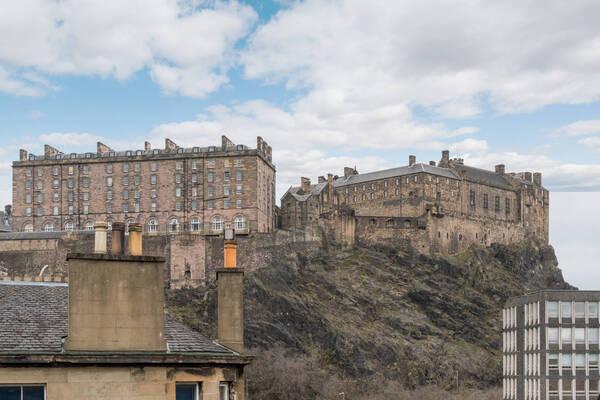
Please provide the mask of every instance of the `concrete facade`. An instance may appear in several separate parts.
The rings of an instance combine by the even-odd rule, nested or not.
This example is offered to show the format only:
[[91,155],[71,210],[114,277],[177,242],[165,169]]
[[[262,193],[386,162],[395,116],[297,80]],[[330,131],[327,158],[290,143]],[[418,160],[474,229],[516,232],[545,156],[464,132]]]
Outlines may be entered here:
[[600,325],[599,321],[600,291],[554,290],[543,290],[510,299],[503,308],[503,400],[595,400],[599,397],[600,383],[599,364],[600,350],[599,335]]
[[65,154],[46,144],[44,155],[36,156],[21,149],[19,161],[13,162],[13,185],[12,226],[14,231],[56,231],[91,230],[95,220],[143,224],[146,232],[155,234],[163,232],[175,233],[185,231],[197,234],[219,234],[227,224],[235,226],[239,234],[246,232],[271,232],[274,228],[275,168],[273,164],[271,146],[258,136],[255,150],[235,143],[223,136],[221,146],[183,148],[166,138],[164,149],[154,149],[146,142],[144,149],[116,152],[99,142],[96,151],[82,154]]
[[[281,213],[281,224],[284,229],[305,229],[310,226],[334,229],[333,237],[345,237],[347,242],[355,241],[373,243],[383,240],[407,241],[420,251],[430,253],[454,253],[464,250],[471,244],[512,243],[528,237],[548,243],[549,229],[549,192],[542,185],[542,176],[538,173],[506,173],[504,165],[498,165],[494,172],[467,166],[462,159],[449,159],[449,153],[445,150],[439,163],[419,164],[414,156],[409,157],[409,165],[382,171],[360,174],[353,168],[344,168],[344,176],[320,177],[317,184],[311,184],[307,178],[302,178],[300,186],[290,188],[282,198]],[[339,223],[330,223],[340,216],[355,215],[355,228],[354,233],[344,224],[343,234],[339,232]]]

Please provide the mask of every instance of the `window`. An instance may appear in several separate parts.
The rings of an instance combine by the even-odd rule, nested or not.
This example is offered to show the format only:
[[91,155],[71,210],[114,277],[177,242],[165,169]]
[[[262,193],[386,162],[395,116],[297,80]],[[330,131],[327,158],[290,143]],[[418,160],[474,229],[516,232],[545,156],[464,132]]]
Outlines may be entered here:
[[230,171],[224,171],[224,176],[223,174],[224,180],[225,182],[229,182],[231,177],[231,175]]
[[129,211],[129,205],[128,203],[124,203],[123,205],[122,203],[122,210],[124,213],[128,213]]
[[598,318],[598,303],[594,302],[590,302],[589,304],[588,302],[588,317],[591,318]]
[[500,211],[500,198],[499,196],[495,196],[495,210],[496,212]]
[[191,165],[191,169],[193,170],[197,170],[197,160],[192,160]]
[[575,302],[574,304],[575,314],[575,318],[584,318],[585,316],[585,303],[583,302]]
[[571,344],[572,342],[572,329],[570,328],[561,328],[561,341],[563,345],[566,344]]
[[575,356],[575,365],[577,369],[585,369],[586,365],[586,355],[583,353],[577,353]]
[[191,203],[191,210],[196,211],[198,208],[198,201],[196,200],[192,200]]
[[68,169],[68,175],[73,175],[74,173],[74,168],[73,166],[69,166]]
[[140,205],[139,201],[136,201],[134,204],[134,212],[140,212]]
[[58,166],[54,166],[52,170],[52,174],[55,176],[59,175],[59,168]]
[[575,328],[574,331],[575,340],[576,344],[585,344],[585,328]]
[[122,166],[122,170],[124,173],[128,173],[129,171],[129,165],[128,163],[124,163]]
[[0,399],[13,400],[45,400],[45,386],[0,386]]
[[157,175],[151,175],[150,179],[151,183],[151,185],[156,185],[157,183]]
[[59,214],[59,208],[58,206],[54,206],[53,209],[53,214],[54,216],[58,216]]
[[562,380],[563,397],[565,395],[569,395],[569,397],[572,393],[572,379],[566,378]]
[[44,214],[44,212],[43,207],[38,207],[37,206],[36,211],[37,216],[43,216]]
[[135,186],[140,186],[141,184],[141,177],[140,175],[136,175],[135,177],[134,175],[134,182]]
[[223,208],[225,209],[229,209],[231,207],[230,202],[230,200],[228,199],[224,199],[223,202]]
[[226,382],[222,382],[219,386],[219,400],[228,400],[230,399],[229,395],[230,397],[229,391],[230,393],[230,384]]
[[211,225],[211,229],[214,231],[219,231],[223,229],[223,222],[220,216],[214,216],[212,219]]
[[214,207],[214,201],[212,200],[208,200],[207,203],[207,209],[213,209]]
[[49,222],[44,225],[44,231],[47,232],[52,232],[54,231],[54,227],[53,223]]
[[547,305],[548,317],[551,318],[557,318],[558,316],[558,302],[548,302]]
[[25,185],[26,189],[31,189],[32,185],[32,181],[30,180],[26,180]]
[[129,184],[129,177],[127,176],[123,176],[122,180],[123,184],[123,186],[128,186]]
[[597,371],[598,367],[599,355],[596,353],[592,353],[588,355],[588,360],[589,368],[592,369],[596,369]]
[[32,202],[32,195],[28,193],[27,195],[26,193],[25,199],[25,203],[27,204],[31,204]]
[[32,170],[31,168],[27,168],[26,171],[26,175],[27,177],[31,177],[32,175]]
[[215,168],[215,160],[207,160],[206,164],[207,168]]
[[89,214],[89,205],[85,204],[87,205],[83,205],[83,214],[85,215]]
[[198,175],[196,173],[192,173],[194,174],[191,174],[191,181],[194,185],[195,184],[198,182]]
[[190,226],[190,230],[193,231],[199,231],[201,226],[201,224],[199,218],[195,217],[191,219]]
[[558,342],[558,328],[548,328],[548,343],[551,344],[557,344]]
[[214,173],[213,171],[209,171],[207,174],[207,181],[210,183],[214,182]]
[[26,232],[33,232],[33,225],[29,223],[28,223],[24,225],[23,231]]
[[567,368],[568,369],[572,368],[572,354],[570,353],[561,353],[561,364],[563,369]]
[[176,188],[175,189],[175,196],[177,197],[181,197],[182,195],[182,189],[178,187]]
[[54,178],[56,179],[53,179],[52,183],[52,187],[56,189],[57,188],[59,188],[60,184],[60,180],[58,178]]
[[176,170],[182,170],[183,168],[183,161],[176,161]]
[[175,178],[175,182],[178,184],[180,184],[182,181],[182,175],[180,174],[176,174]]
[[157,203],[156,201],[152,201],[151,206],[151,210],[152,212],[156,212],[157,210]]
[[599,334],[599,329],[597,328],[588,328],[588,343],[591,344],[598,344]]
[[234,229],[239,230],[247,229],[246,228],[246,220],[244,216],[243,215],[239,215],[234,218]]
[[177,218],[172,218],[169,222],[169,231],[173,233],[179,231],[179,223]]
[[84,165],[83,168],[83,174],[87,174],[86,175],[90,173],[90,166],[88,165]]
[[207,189],[207,193],[208,197],[213,197],[214,195],[214,187],[212,186],[208,186]]
[[236,194],[242,194],[242,185],[236,185]]
[[106,173],[111,174],[113,173],[113,165],[111,164],[106,164],[106,169],[105,167]]
[[235,161],[234,162],[236,167],[239,168],[243,166],[242,161],[241,159],[235,159]]
[[106,177],[106,186],[108,187],[112,187],[113,185],[113,178],[111,177]]
[[488,200],[488,194],[486,193],[487,194],[483,194],[483,207],[484,209],[488,209],[489,205]]
[[561,307],[561,315],[562,319],[568,319],[570,320],[572,316],[572,306],[570,302],[562,302],[560,303]]
[[176,400],[198,400],[199,396],[199,391],[198,384],[194,383],[176,383]]
[[226,186],[223,186],[223,195],[225,196],[229,196],[230,194],[230,187],[228,185],[224,185]]
[[94,222],[92,221],[87,221],[85,225],[85,230],[88,231],[93,231],[94,229]]
[[238,182],[243,180],[243,172],[241,170],[237,170],[236,173],[236,181],[238,181]]
[[140,172],[141,170],[141,164],[140,162],[136,162],[134,165],[134,171],[136,172]]
[[510,214],[511,210],[511,200],[508,198],[506,198],[505,201],[505,212],[506,214]]
[[183,203],[181,201],[177,201],[176,204],[176,211],[183,211]]
[[27,216],[31,216],[32,214],[32,209],[31,207],[27,207],[26,210],[26,214]]
[[130,199],[129,198],[129,192],[130,191],[127,190],[123,191],[122,196],[123,194],[123,199],[126,200]]
[[558,379],[550,379],[548,383],[549,383],[549,392],[554,394],[558,393]]
[[548,367],[551,369],[558,369],[559,359],[558,353],[549,353],[548,356]]
[[106,208],[106,212],[110,214],[111,212],[112,214],[112,203],[108,202],[107,201]]
[[471,190],[470,193],[469,199],[470,203],[469,203],[471,207],[475,207],[476,198],[475,195],[475,191]]
[[150,219],[147,223],[147,231],[150,233],[155,233],[159,231],[159,227],[158,223],[156,219]]
[[156,172],[158,169],[158,167],[157,162],[151,162],[151,170],[152,172]]
[[241,209],[242,207],[242,201],[241,199],[237,199],[236,202],[236,208]]
[[74,226],[73,222],[69,221],[70,222],[66,222],[64,228],[65,231],[72,231],[74,230]]
[[59,193],[57,192],[53,192],[53,200],[54,202],[58,202],[59,200]]

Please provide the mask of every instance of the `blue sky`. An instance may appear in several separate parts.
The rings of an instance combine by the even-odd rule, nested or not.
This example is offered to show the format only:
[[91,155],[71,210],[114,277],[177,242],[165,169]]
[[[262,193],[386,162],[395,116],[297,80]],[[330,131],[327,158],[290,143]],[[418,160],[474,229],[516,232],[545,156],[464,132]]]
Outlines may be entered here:
[[[217,143],[223,132],[237,142],[253,145],[258,134],[272,144],[278,169],[279,195],[302,174],[315,178],[329,172],[340,173],[345,165],[355,165],[362,172],[406,163],[408,154],[416,154],[420,161],[437,160],[445,147],[471,164],[488,168],[503,162],[509,171],[543,171],[545,185],[555,192],[577,192],[576,199],[589,207],[597,207],[592,193],[600,190],[600,30],[594,16],[600,15],[600,3],[593,1],[539,3],[508,0],[497,5],[482,1],[455,2],[450,9],[434,1],[297,1],[137,0],[126,2],[111,0],[89,4],[76,1],[22,0],[5,3],[0,14],[0,135],[4,144],[0,150],[0,201],[10,202],[10,164],[22,147],[39,154],[45,142],[66,151],[93,151],[97,139],[119,149],[137,149],[147,140],[160,147],[167,136],[184,146]],[[560,219],[571,200],[553,202],[554,232],[564,232],[560,225],[581,217],[590,237],[598,223],[597,211]],[[575,246],[565,235],[555,233],[553,243],[565,258],[573,259]],[[584,277],[593,257],[569,265],[576,281]]]

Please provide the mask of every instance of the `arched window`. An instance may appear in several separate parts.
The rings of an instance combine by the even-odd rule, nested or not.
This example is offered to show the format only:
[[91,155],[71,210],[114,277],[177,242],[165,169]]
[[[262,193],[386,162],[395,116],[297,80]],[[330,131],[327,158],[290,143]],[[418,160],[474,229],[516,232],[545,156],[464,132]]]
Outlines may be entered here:
[[155,233],[159,231],[159,225],[157,220],[153,218],[147,222],[147,232],[151,233]]
[[47,232],[53,232],[54,230],[54,224],[51,222],[47,222],[44,226],[44,231]]
[[64,230],[70,232],[74,230],[74,226],[73,222],[69,221],[65,223]]
[[200,231],[201,226],[200,219],[196,217],[193,217],[190,222],[190,230],[196,232],[196,231]]
[[223,222],[221,216],[217,216],[219,215],[212,217],[211,228],[211,230],[216,231],[221,231],[223,228]]
[[174,233],[179,231],[179,223],[177,218],[171,218],[169,222],[169,232]]
[[30,223],[26,223],[23,228],[23,231],[26,232],[33,232],[33,225]]
[[94,229],[94,222],[92,221],[87,221],[85,225],[85,230],[88,231],[93,231]]
[[234,229],[237,230],[242,230],[246,229],[247,224],[246,223],[246,218],[242,215],[237,215],[234,219]]
[[130,225],[135,223],[136,222],[132,219],[130,219],[125,222],[124,233],[125,235],[129,235],[129,227]]

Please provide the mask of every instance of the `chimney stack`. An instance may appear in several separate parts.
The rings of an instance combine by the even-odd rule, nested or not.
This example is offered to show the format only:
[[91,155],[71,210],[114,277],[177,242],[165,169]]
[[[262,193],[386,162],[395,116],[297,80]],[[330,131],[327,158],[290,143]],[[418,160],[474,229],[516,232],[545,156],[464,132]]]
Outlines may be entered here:
[[125,227],[124,223],[120,222],[114,222],[112,226],[111,239],[111,254],[116,255],[120,255],[124,253],[124,233]]
[[416,164],[416,156],[414,155],[409,155],[409,166],[412,166]]
[[438,165],[439,167],[448,168],[449,166],[449,150],[443,150],[442,153],[442,157]]
[[166,138],[165,141],[165,150],[168,152],[175,152],[179,146],[169,138]]
[[504,175],[505,173],[505,165],[503,164],[499,164],[495,166],[495,170],[496,174],[500,175]]
[[333,183],[334,179],[333,174],[329,173],[328,172],[327,178],[328,186],[327,184],[328,196],[328,201],[330,209],[333,209],[334,203],[334,195],[335,197]]
[[538,186],[542,186],[542,173],[537,172],[533,174],[533,180],[534,184]]
[[301,177],[301,190],[305,193],[311,192],[310,191],[311,182],[310,179],[305,177]]
[[94,253],[99,254],[107,254],[107,231],[108,225],[106,221],[95,221],[94,242]]
[[151,143],[149,141],[145,141],[144,144],[144,150],[147,152],[151,151]]
[[344,177],[348,177],[354,175],[358,174],[357,173],[356,169],[351,167],[344,167]]
[[129,224],[129,238],[128,242],[129,246],[129,255],[134,256],[142,256],[142,226],[139,224]]
[[231,229],[225,231],[224,258],[224,268],[217,269],[217,294],[218,342],[240,353],[244,351],[244,290],[243,283],[244,273],[242,269],[237,268],[236,257],[237,247],[233,230]]
[[431,166],[436,166],[436,162],[434,161],[430,161],[429,164]]
[[323,183],[327,181],[325,177],[323,176],[319,176],[318,179],[318,183],[320,183],[318,184]]
[[524,175],[525,180],[528,182],[533,182],[532,175],[532,173],[530,172],[525,172]]
[[19,160],[22,161],[26,161],[28,157],[28,153],[27,150],[21,149],[19,151]]
[[106,145],[101,142],[97,142],[97,153],[107,153],[113,151],[110,147]]

